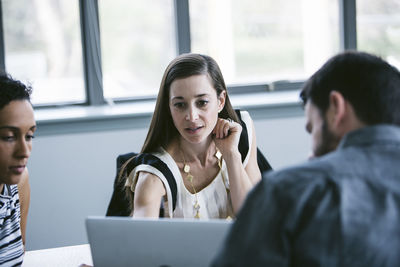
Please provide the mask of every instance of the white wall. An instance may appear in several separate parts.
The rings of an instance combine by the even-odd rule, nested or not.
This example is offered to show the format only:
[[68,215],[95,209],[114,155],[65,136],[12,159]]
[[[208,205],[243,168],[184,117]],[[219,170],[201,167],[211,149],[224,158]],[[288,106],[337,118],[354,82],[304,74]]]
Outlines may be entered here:
[[[39,136],[34,140],[34,146],[29,165],[31,189],[31,203],[28,220],[27,233],[27,250],[31,250],[87,243],[84,219],[89,215],[104,215],[111,196],[115,170],[115,160],[117,155],[132,151],[139,151],[146,133],[146,127],[121,130],[99,131]],[[304,118],[300,115],[281,118],[261,118],[254,116],[258,145],[275,169],[303,161],[307,157],[310,145],[310,141],[304,130]]]

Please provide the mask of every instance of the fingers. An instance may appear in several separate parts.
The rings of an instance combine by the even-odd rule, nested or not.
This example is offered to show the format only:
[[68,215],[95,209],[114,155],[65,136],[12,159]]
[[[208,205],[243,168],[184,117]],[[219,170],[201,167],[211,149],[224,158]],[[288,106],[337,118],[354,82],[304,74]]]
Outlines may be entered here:
[[229,130],[234,127],[235,127],[235,122],[231,121],[233,120],[229,120],[221,119],[219,118],[213,132],[214,133],[216,138],[221,139],[227,137],[229,134]]

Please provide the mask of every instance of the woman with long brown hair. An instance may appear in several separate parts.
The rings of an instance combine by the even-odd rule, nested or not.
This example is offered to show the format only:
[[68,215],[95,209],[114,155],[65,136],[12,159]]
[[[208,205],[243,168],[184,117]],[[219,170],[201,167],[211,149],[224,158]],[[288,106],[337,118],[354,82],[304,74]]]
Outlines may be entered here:
[[[205,218],[222,218],[233,217],[240,208],[249,190],[260,180],[261,176],[257,163],[257,148],[254,127],[248,112],[236,113],[230,102],[222,74],[215,60],[208,56],[199,54],[183,54],[174,59],[165,70],[149,130],[140,154],[128,162],[124,167],[128,192],[133,198],[133,217],[159,217],[160,201],[162,201],[165,209],[164,217]],[[239,151],[239,141],[246,138],[244,151]]]

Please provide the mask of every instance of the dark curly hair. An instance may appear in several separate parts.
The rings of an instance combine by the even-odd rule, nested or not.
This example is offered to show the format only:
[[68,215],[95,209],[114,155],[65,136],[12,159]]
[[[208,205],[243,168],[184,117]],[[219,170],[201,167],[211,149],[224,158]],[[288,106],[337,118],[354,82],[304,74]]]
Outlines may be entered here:
[[26,100],[30,102],[30,96],[32,92],[32,88],[29,86],[27,86],[20,81],[12,78],[8,73],[2,72],[0,74],[0,109],[2,109],[8,104],[12,101],[17,100]]

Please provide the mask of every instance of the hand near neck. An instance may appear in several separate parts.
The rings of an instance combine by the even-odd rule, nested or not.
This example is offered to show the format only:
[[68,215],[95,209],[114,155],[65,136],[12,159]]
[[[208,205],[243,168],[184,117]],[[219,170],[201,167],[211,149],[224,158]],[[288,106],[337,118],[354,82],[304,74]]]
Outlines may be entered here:
[[215,144],[222,154],[224,159],[228,161],[233,157],[241,156],[240,155],[238,148],[239,141],[242,130],[242,126],[236,122],[223,119],[219,119],[215,127],[213,132],[214,136],[213,137]]

